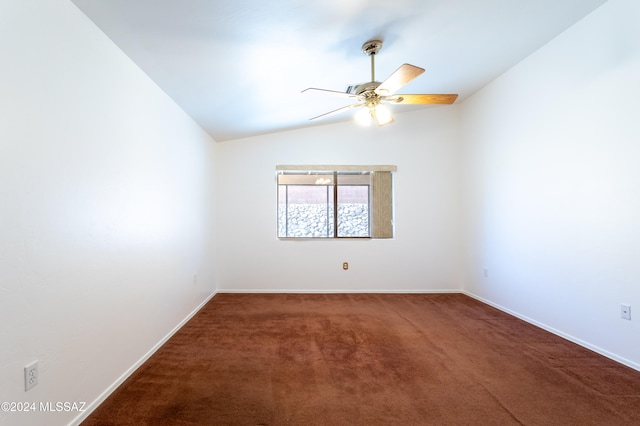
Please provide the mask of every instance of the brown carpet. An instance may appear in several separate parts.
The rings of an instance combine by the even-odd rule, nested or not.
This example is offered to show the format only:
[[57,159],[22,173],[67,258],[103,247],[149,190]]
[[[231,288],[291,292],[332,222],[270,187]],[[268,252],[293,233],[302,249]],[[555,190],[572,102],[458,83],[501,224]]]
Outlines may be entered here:
[[640,425],[640,373],[460,294],[218,294],[120,387],[82,424],[89,425],[508,425]]

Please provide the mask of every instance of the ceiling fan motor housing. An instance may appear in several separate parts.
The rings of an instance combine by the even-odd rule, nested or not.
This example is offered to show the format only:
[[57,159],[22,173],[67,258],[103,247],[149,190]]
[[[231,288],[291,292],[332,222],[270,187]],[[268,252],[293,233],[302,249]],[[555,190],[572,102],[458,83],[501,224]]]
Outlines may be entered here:
[[375,82],[369,82],[358,84],[347,86],[346,93],[357,95],[361,95],[368,91],[372,92],[382,83],[373,81]]

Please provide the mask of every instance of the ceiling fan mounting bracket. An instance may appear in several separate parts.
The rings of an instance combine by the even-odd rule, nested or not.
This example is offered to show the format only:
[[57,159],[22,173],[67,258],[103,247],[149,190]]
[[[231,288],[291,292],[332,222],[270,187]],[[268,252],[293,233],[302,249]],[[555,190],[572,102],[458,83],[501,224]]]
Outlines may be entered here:
[[362,46],[362,51],[368,56],[376,55],[380,50],[382,47],[382,41],[378,40],[372,40],[365,42]]

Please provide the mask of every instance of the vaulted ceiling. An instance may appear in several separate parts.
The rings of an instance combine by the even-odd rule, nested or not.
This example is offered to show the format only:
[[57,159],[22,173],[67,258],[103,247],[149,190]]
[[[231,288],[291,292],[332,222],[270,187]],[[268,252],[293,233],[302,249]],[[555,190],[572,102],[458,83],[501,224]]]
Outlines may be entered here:
[[[261,134],[352,119],[353,111],[322,120],[308,119],[347,104],[343,98],[300,92],[310,86],[345,92],[348,85],[370,81],[370,59],[360,51],[362,44],[371,38],[384,41],[382,50],[376,57],[376,80],[382,81],[404,62],[425,68],[426,72],[404,87],[401,93],[458,93],[461,102],[605,2],[597,0],[327,0],[312,2],[304,0],[71,0],[179,105],[218,142]],[[396,114],[409,110],[447,107],[393,105]]]

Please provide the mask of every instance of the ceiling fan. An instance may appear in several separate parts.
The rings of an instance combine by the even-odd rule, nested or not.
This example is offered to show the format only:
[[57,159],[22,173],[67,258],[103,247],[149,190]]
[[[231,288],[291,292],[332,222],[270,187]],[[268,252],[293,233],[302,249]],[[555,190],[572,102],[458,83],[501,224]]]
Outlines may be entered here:
[[401,66],[382,82],[375,82],[374,59],[382,47],[382,40],[370,40],[362,45],[362,51],[371,58],[371,82],[348,86],[345,92],[314,88],[308,88],[302,91],[303,93],[309,91],[317,91],[350,99],[356,100],[356,103],[328,112],[312,118],[310,120],[325,118],[355,108],[362,108],[355,114],[355,119],[362,124],[368,125],[373,120],[380,126],[392,123],[394,119],[385,103],[396,104],[452,104],[458,96],[457,94],[396,94],[396,91],[424,72],[424,69],[406,63]]

